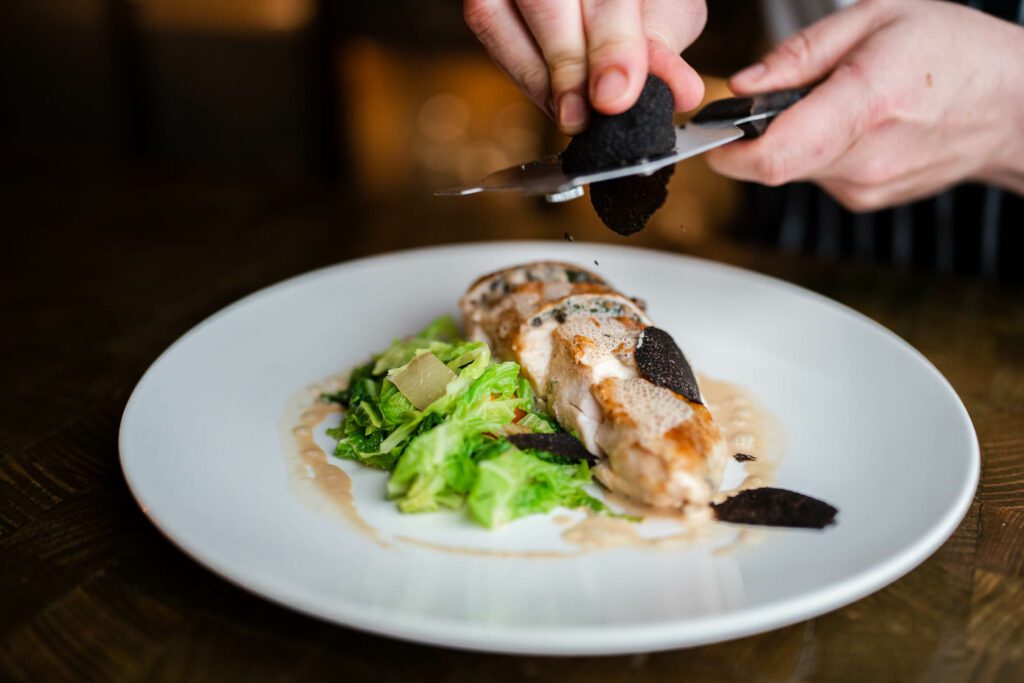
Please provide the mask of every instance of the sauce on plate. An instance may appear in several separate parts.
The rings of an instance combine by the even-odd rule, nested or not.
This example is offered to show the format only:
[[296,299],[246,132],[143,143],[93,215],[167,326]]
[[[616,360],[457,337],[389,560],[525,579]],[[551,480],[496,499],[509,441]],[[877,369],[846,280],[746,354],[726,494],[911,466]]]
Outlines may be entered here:
[[[352,480],[316,442],[316,431],[328,416],[341,412],[341,406],[320,400],[321,393],[336,391],[344,386],[348,373],[328,378],[298,393],[289,401],[281,422],[290,489],[302,501],[317,510],[338,518],[381,545],[387,546],[380,533],[361,516],[352,495]],[[680,531],[654,537],[644,536],[636,522],[588,513],[583,517],[562,512],[551,517],[553,524],[564,528],[560,535],[563,541],[578,550],[564,552],[455,547],[405,536],[395,537],[401,542],[438,551],[478,556],[541,559],[563,558],[603,549],[621,547],[664,549],[707,537],[715,519],[709,507],[683,511],[648,507],[602,489],[603,498],[614,508],[630,515],[670,520],[679,524]],[[732,453],[744,453],[755,458],[741,463],[745,476],[738,486],[718,493],[715,497],[716,503],[741,490],[769,485],[773,482],[784,444],[782,427],[746,389],[734,383],[700,377],[700,386],[705,399]],[[741,529],[732,541],[715,549],[717,554],[759,541],[764,536],[757,530]]]
[[289,401],[281,422],[284,451],[288,469],[289,487],[295,496],[314,509],[343,520],[360,532],[382,545],[388,545],[381,539],[377,530],[360,515],[352,495],[352,482],[347,473],[329,461],[330,456],[316,443],[315,431],[329,415],[342,412],[340,405],[320,400],[321,393],[336,391],[344,386],[345,378],[331,377],[298,393]]

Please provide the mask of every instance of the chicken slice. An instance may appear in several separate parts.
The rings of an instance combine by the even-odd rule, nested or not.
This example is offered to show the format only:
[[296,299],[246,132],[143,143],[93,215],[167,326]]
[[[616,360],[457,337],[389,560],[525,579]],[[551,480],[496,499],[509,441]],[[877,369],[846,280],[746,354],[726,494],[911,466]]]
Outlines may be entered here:
[[577,325],[580,318],[606,319],[619,318],[630,321],[639,327],[636,331],[651,324],[643,310],[632,300],[616,292],[575,294],[548,303],[538,308],[518,326],[512,337],[510,346],[513,357],[522,367],[523,374],[529,379],[542,399],[549,400],[549,379],[558,341],[561,345],[563,338],[554,334],[571,320]]
[[612,291],[601,277],[590,271],[568,263],[545,261],[510,267],[483,276],[472,284],[459,302],[467,338],[486,342],[499,354],[510,351],[512,337],[519,326],[544,304],[578,293]]
[[[549,333],[551,353],[545,375],[540,378],[538,393],[543,395],[548,409],[563,426],[574,431],[590,452],[599,453],[600,449],[597,443],[597,429],[603,418],[601,410],[592,391],[593,387],[605,379],[613,377],[624,379],[638,377],[634,354],[638,338],[647,321],[639,316],[603,315],[586,312],[564,317]],[[521,358],[530,358],[530,353],[520,353]],[[539,339],[533,346],[540,347]]]
[[595,476],[610,489],[655,507],[679,507],[683,505],[707,505],[719,487],[728,456],[726,443],[706,406],[691,402],[668,389],[656,385],[642,378],[624,379],[610,376],[592,388],[603,419],[597,426],[596,443],[606,458],[595,470]]
[[548,304],[576,294],[595,293],[614,293],[598,275],[574,265],[560,262],[538,262],[504,269],[484,276],[473,283],[459,302],[467,338],[487,343],[498,358],[510,358],[514,356],[513,346],[523,326]]
[[576,433],[588,450],[602,458],[594,473],[609,489],[652,506],[671,508],[707,504],[719,484],[727,456],[725,443],[707,408],[643,378],[636,367],[635,353],[640,334],[652,324],[638,301],[621,295],[591,273],[581,282],[570,282],[567,273],[587,272],[569,264],[544,262],[503,270],[477,280],[460,302],[467,332],[491,345],[497,357],[517,361],[545,407],[565,429]]

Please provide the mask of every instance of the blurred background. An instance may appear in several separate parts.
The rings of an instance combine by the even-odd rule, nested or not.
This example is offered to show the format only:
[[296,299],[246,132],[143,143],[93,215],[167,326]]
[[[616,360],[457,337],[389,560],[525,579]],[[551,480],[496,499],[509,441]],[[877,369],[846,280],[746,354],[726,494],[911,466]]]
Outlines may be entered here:
[[[155,223],[191,220],[196,204],[237,205],[240,211],[270,202],[280,214],[290,205],[305,213],[317,208],[340,240],[359,237],[366,251],[434,242],[439,226],[446,240],[496,237],[559,238],[567,231],[578,239],[622,240],[600,226],[586,199],[555,207],[518,196],[483,196],[458,200],[432,198],[432,189],[475,181],[492,170],[561,149],[565,142],[492,63],[463,24],[460,0],[349,3],[324,0],[36,0],[5,2],[0,10],[0,120],[8,210],[19,209],[34,226],[64,206],[84,221],[131,215],[137,231]],[[629,243],[665,246],[694,244],[729,230],[738,216],[737,185],[709,172],[699,159],[678,167],[667,204],[654,218],[650,229]],[[745,64],[765,45],[758,37],[757,2],[735,1],[728,12],[712,12],[711,29],[687,55],[707,75],[710,97],[726,94],[720,77]],[[146,204],[159,214],[145,215]]]
[[[962,222],[973,248],[911,250],[905,211],[858,223],[821,195],[806,215],[825,229],[814,234],[762,229],[779,215],[779,195],[714,176],[699,157],[678,165],[666,203],[644,232],[626,239],[602,227],[587,199],[556,205],[509,194],[435,199],[433,189],[479,179],[487,171],[561,149],[564,142],[491,62],[462,22],[461,0],[3,0],[0,4],[0,287],[0,567],[0,664],[30,680],[74,679],[213,678],[289,679],[323,670],[371,679],[396,660],[425,663],[411,678],[463,679],[490,666],[482,656],[429,650],[335,630],[258,600],[218,579],[166,542],[136,507],[117,464],[117,428],[129,393],[158,354],[201,320],[257,289],[316,267],[382,251],[459,241],[519,238],[594,240],[683,251],[767,272],[834,298],[888,327],[923,351],[964,398],[978,429],[986,476],[960,534],[929,563],[889,589],[819,621],[730,645],[646,660],[526,661],[523,676],[611,679],[616,671],[641,680],[686,671],[738,679],[764,676],[763,661],[821,678],[865,670],[884,680],[902,672],[935,672],[954,655],[993,679],[1021,662],[1020,621],[998,617],[1024,611],[1021,496],[1024,473],[1024,290],[980,279],[977,217]],[[726,95],[723,78],[768,48],[759,0],[719,0],[711,4],[708,30],[685,55],[707,80],[709,98]],[[993,242],[1012,276],[1023,249]],[[336,316],[351,297],[373,296],[372,280],[362,291],[338,291]],[[913,229],[954,231],[928,214]],[[587,245],[577,243],[580,264],[592,261]]]
[[[366,253],[431,243],[494,238],[562,238],[626,242],[601,226],[586,199],[555,206],[516,195],[489,195],[458,199],[431,197],[433,189],[475,181],[492,170],[561,149],[566,143],[488,58],[463,24],[460,0],[360,2],[321,0],[11,0],[0,6],[0,155],[4,176],[2,194],[13,246],[6,257],[27,266],[59,250],[86,257],[104,246],[122,249],[146,236],[162,249],[192,249],[197,244],[248,244],[252,251],[211,252],[210,259],[274,258],[293,250],[317,250],[312,265]],[[812,233],[777,228],[785,194],[743,186],[713,174],[699,158],[679,164],[671,183],[668,203],[629,244],[686,250],[738,242],[815,255],[824,260],[877,260],[903,267],[978,272],[977,247],[962,257],[925,239],[926,249],[912,252],[909,213],[896,212],[864,228],[824,195],[810,197]],[[711,8],[708,29],[686,55],[707,80],[708,99],[727,95],[723,77],[750,62],[768,47],[758,0],[735,0]],[[53,231],[52,241],[30,240],[24,232]],[[806,204],[806,185],[785,190]],[[933,231],[931,213],[912,230]]]

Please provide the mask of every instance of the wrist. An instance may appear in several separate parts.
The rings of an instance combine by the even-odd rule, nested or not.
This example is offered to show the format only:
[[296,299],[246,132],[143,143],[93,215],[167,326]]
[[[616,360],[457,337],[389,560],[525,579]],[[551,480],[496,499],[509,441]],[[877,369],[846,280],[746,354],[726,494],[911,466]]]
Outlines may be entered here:
[[1005,42],[999,41],[1005,49],[998,52],[996,69],[999,76],[995,81],[995,90],[992,94],[992,100],[1003,113],[999,123],[1003,133],[998,136],[999,142],[977,174],[979,180],[1024,194],[1024,81],[1019,72],[1020,65],[1024,63],[1024,28],[1007,22],[999,22],[1007,29]]

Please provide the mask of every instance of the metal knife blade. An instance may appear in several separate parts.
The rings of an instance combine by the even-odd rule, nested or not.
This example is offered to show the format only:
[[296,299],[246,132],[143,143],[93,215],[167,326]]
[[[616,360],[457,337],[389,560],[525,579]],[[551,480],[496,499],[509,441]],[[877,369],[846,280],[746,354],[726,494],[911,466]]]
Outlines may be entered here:
[[650,175],[662,168],[741,138],[761,135],[774,117],[800,100],[810,91],[808,87],[750,96],[730,98],[713,101],[700,110],[688,124],[676,129],[676,143],[673,152],[643,160],[637,163],[571,177],[564,173],[559,155],[555,155],[495,172],[486,177],[477,185],[444,189],[433,193],[439,196],[463,196],[488,191],[517,191],[530,195],[544,195],[549,202],[563,202],[583,196],[583,185],[636,175]]
[[497,171],[488,175],[477,185],[444,189],[434,192],[438,196],[462,196],[487,191],[518,191],[528,195],[545,195],[552,201],[565,201],[582,195],[582,185],[635,175],[650,175],[664,167],[743,137],[744,133],[738,126],[729,124],[701,125],[690,124],[676,129],[676,143],[673,151],[665,155],[653,157],[634,164],[571,177],[567,176],[562,169],[560,157],[556,155]]

